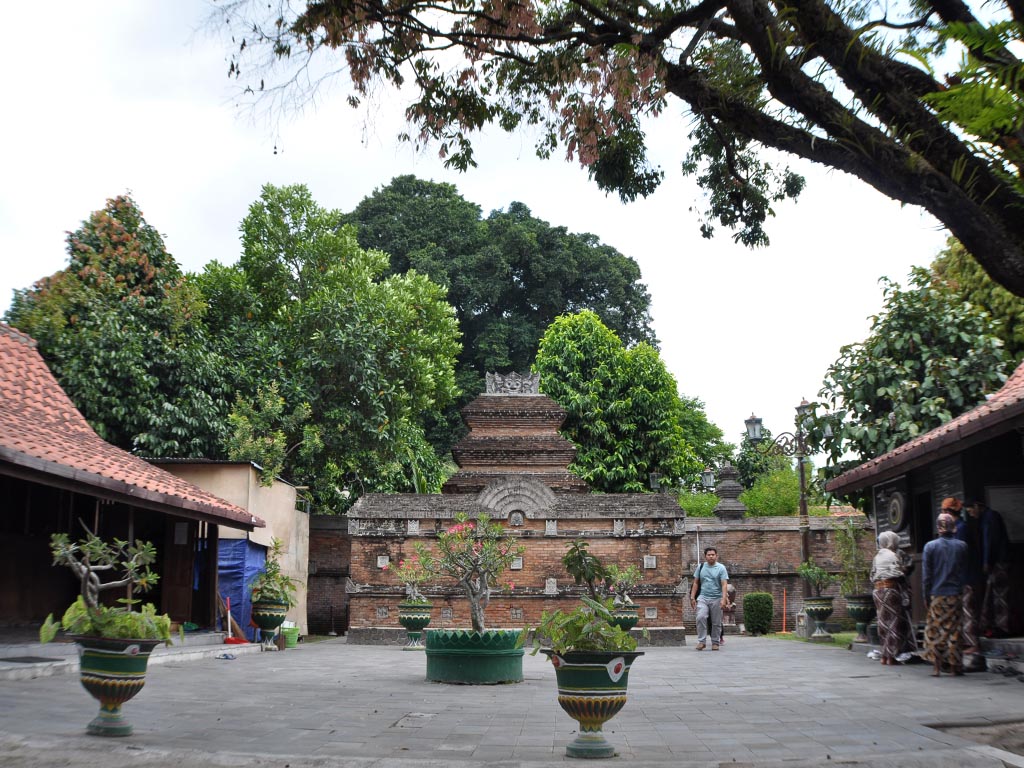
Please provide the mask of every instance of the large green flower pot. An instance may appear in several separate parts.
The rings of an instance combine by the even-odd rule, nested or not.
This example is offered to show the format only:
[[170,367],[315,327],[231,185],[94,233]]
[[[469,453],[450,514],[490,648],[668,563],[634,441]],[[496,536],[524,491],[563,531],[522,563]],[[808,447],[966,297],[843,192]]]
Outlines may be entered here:
[[856,622],[856,636],[853,642],[864,643],[868,642],[867,631],[867,626],[875,616],[876,608],[873,597],[870,593],[845,596],[847,613]]
[[121,708],[124,703],[134,697],[144,685],[149,655],[161,640],[131,639],[112,639],[89,636],[72,636],[79,648],[81,685],[100,702],[100,712],[87,726],[87,733],[102,736],[129,736],[134,728],[123,716]]
[[261,631],[261,637],[265,646],[269,643],[279,626],[284,622],[289,606],[286,601],[261,600],[252,602],[252,620]]
[[399,611],[398,620],[401,626],[407,630],[408,641],[403,650],[423,650],[424,646],[421,640],[421,633],[431,621],[432,604],[428,602],[403,602],[398,605]]
[[614,606],[612,613],[612,618],[611,623],[619,627],[624,631],[628,631],[635,627],[639,621],[639,607],[631,604],[621,604]]
[[577,758],[609,758],[615,755],[614,747],[605,739],[602,729],[603,725],[623,708],[626,702],[629,670],[633,661],[644,652],[623,652],[575,651],[559,655],[550,649],[542,649],[542,653],[548,656],[555,669],[558,692],[558,701],[563,710],[579,723],[579,732],[576,739],[566,746],[566,756]]
[[523,630],[487,630],[480,632],[463,629],[426,630],[425,651],[427,664],[425,677],[429,681],[459,684],[492,684],[521,682],[523,678],[522,665],[524,650],[516,645]]
[[804,611],[815,623],[815,630],[808,639],[813,642],[826,642],[831,641],[832,637],[826,630],[824,624],[833,611],[833,596],[825,597],[809,597],[804,599]]

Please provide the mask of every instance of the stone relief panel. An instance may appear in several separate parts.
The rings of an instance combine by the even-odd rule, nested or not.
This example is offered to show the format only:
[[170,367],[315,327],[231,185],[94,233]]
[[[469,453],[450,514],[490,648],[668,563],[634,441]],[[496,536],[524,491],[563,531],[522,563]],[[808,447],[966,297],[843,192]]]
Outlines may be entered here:
[[540,395],[539,388],[540,374],[523,374],[512,372],[507,374],[491,373],[486,373],[486,394],[518,395]]
[[507,476],[489,485],[477,496],[477,503],[483,507],[494,512],[498,517],[507,518],[514,512],[519,512],[527,519],[533,519],[555,506],[556,498],[552,490],[538,481],[523,477]]

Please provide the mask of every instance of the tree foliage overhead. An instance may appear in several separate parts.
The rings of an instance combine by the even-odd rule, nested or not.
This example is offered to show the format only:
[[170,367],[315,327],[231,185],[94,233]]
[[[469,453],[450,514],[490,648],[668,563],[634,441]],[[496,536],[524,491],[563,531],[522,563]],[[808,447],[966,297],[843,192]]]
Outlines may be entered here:
[[1018,365],[1024,358],[1024,299],[1009,292],[991,279],[957,240],[950,238],[945,249],[936,258],[931,267],[934,276],[963,301],[968,302],[990,314],[999,324],[998,334],[1004,343],[1006,351],[1012,363]]
[[692,402],[679,397],[676,383],[653,347],[643,342],[629,349],[590,310],[557,318],[542,339],[534,369],[540,374],[541,390],[569,412],[561,430],[579,449],[572,469],[596,490],[607,492],[640,492],[648,490],[649,474],[657,472],[672,486],[693,485],[703,466],[694,447],[701,436],[691,436],[685,431]]
[[[538,134],[538,154],[548,156],[560,148],[588,168],[596,183],[628,200],[652,192],[662,177],[648,157],[644,125],[667,110],[685,109],[692,118],[691,147],[682,167],[706,188],[708,196],[702,229],[708,236],[716,224],[732,228],[738,241],[765,244],[764,222],[774,201],[798,194],[803,181],[758,153],[768,147],[852,174],[894,199],[921,206],[946,225],[997,282],[1024,296],[1024,79],[1013,46],[1024,38],[1024,10],[1018,0],[987,2],[980,22],[975,7],[959,0],[848,3],[841,0],[702,0],[698,2],[582,3],[564,0],[529,2],[334,0],[310,2],[220,0],[233,48],[229,73],[256,97],[292,99],[304,83],[312,95],[323,83],[315,73],[348,71],[355,105],[382,81],[414,94],[407,108],[415,142],[435,141],[450,165],[461,168],[474,164],[472,135],[490,123],[509,131],[527,128]],[[955,73],[934,72],[946,50],[966,52]]]
[[[926,270],[915,268],[905,289],[889,279],[882,278],[884,304],[881,313],[873,318],[869,335],[864,341],[842,347],[839,358],[829,367],[820,393],[826,413],[818,412],[810,439],[828,452],[830,464],[842,468],[849,463],[841,459],[850,451],[863,461],[876,457],[974,407],[1005,381],[1006,357],[996,324],[989,315],[957,297],[942,284],[933,280]],[[822,434],[825,423],[831,428],[831,437]]]
[[309,488],[321,511],[341,510],[363,490],[390,491],[439,486],[444,478],[442,464],[423,436],[423,415],[444,408],[454,394],[454,364],[459,348],[456,321],[442,288],[416,272],[388,276],[388,255],[359,248],[352,226],[339,226],[342,213],[321,208],[303,185],[279,187],[267,184],[242,223],[243,256],[236,268],[211,264],[199,281],[209,305],[218,340],[233,356],[240,397],[231,415],[233,457],[257,461],[271,474],[282,472]]
[[158,231],[146,222],[134,199],[125,194],[111,199],[67,238],[68,267],[16,293],[5,320],[37,339],[39,351],[67,394],[101,437],[122,448],[153,457],[219,457],[226,428],[228,389],[222,360],[213,351],[202,324],[203,305],[196,291],[187,283]]

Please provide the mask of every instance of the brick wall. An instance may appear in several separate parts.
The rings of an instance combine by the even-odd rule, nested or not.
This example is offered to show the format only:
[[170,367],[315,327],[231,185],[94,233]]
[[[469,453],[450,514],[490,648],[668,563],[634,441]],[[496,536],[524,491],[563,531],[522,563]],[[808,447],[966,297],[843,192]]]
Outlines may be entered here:
[[344,587],[350,572],[351,540],[347,532],[347,519],[342,517],[314,516],[310,518],[309,569],[307,596],[307,618],[310,634],[328,634],[331,630],[343,635],[348,626],[348,596]]
[[[582,591],[567,575],[560,561],[573,537],[582,535],[590,544],[589,550],[607,563],[643,565],[645,554],[657,557],[656,569],[643,569],[645,581],[630,593],[641,610],[641,627],[658,628],[685,626],[692,633],[695,621],[687,598],[692,571],[703,558],[703,548],[715,545],[737,591],[736,623],[743,623],[742,598],[747,592],[769,592],[774,598],[773,631],[793,630],[802,605],[804,585],[794,571],[800,561],[800,533],[796,518],[748,519],[737,521],[688,522],[684,535],[612,535],[610,520],[559,521],[559,536],[545,536],[541,525],[532,520],[516,532],[526,549],[522,570],[508,570],[502,575],[503,593],[493,595],[486,613],[489,627],[519,627],[536,624],[544,610],[572,608]],[[428,536],[356,537],[350,575],[358,591],[349,595],[349,626],[361,628],[397,626],[397,606],[404,596],[404,589],[391,572],[379,569],[376,558],[386,555],[393,562],[412,556],[414,541],[431,548],[434,538]],[[428,584],[420,589],[434,603],[432,627],[469,625],[468,603],[459,591],[447,584]],[[808,539],[811,554],[819,564],[833,571],[839,569],[833,553],[833,523],[826,519],[813,520]],[[831,623],[847,620],[844,600],[837,599]],[[546,579],[555,579],[558,596],[545,594]],[[862,546],[869,559],[875,551],[869,535]],[[656,616],[645,617],[645,608],[656,609]],[[826,594],[838,595],[838,587],[832,587]],[[569,529],[570,524],[587,528]]]

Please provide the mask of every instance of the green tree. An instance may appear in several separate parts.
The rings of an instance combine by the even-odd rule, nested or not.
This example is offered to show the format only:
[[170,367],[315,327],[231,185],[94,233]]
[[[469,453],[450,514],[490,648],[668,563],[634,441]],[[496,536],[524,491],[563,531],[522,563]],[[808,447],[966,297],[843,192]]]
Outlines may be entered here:
[[947,243],[947,248],[940,253],[931,266],[933,275],[963,301],[968,302],[990,314],[999,324],[999,335],[1010,359],[1015,364],[1024,359],[1024,299],[1014,295],[993,281],[956,239],[950,238]]
[[399,275],[412,268],[447,287],[448,300],[455,308],[464,342],[458,369],[458,384],[464,395],[440,419],[427,424],[431,441],[443,456],[465,431],[458,411],[483,390],[486,372],[530,369],[541,336],[557,315],[590,308],[628,345],[644,340],[657,343],[650,325],[649,297],[636,262],[587,234],[574,234],[536,218],[520,203],[512,203],[506,211],[494,211],[484,220],[478,206],[465,200],[453,185],[424,181],[408,175],[399,176],[363,200],[344,221],[358,225],[358,239],[363,248],[382,250],[390,255],[391,272]]
[[17,291],[5,320],[37,339],[39,351],[66,392],[101,437],[122,448],[155,457],[217,457],[222,455],[220,442],[225,433],[229,390],[223,374],[223,362],[214,351],[202,325],[204,306],[197,292],[187,283],[156,229],[147,223],[134,200],[124,195],[112,198],[67,238],[69,266],[28,289]]
[[821,441],[832,465],[840,469],[850,464],[842,459],[850,451],[860,462],[878,456],[974,407],[1005,381],[1006,358],[996,323],[985,313],[951,293],[945,286],[932,280],[927,271],[915,267],[906,290],[887,278],[882,278],[884,301],[882,312],[873,317],[869,336],[862,342],[841,347],[839,358],[829,368],[819,395],[827,412],[817,414],[818,425],[827,420],[833,434]]
[[684,402],[678,395],[676,383],[653,347],[643,342],[627,350],[617,336],[591,310],[559,317],[542,337],[534,369],[541,375],[541,389],[568,411],[562,432],[579,448],[572,468],[596,490],[608,492],[637,492],[647,490],[649,473],[657,472],[674,486],[693,484],[702,467],[683,430]]
[[762,427],[762,440],[757,444],[753,443],[748,436],[744,433],[739,450],[736,456],[735,465],[739,473],[739,481],[743,487],[749,490],[759,478],[765,475],[791,467],[791,460],[782,455],[767,451],[766,447],[772,444],[773,437],[771,431],[766,427]]
[[222,345],[236,356],[236,375],[241,396],[232,413],[232,454],[259,462],[272,474],[282,472],[308,487],[320,511],[341,511],[363,492],[438,488],[445,476],[445,466],[423,438],[423,415],[444,408],[455,393],[454,364],[460,345],[453,310],[444,300],[444,290],[416,271],[388,276],[387,254],[360,249],[351,226],[339,226],[341,212],[322,209],[303,185],[279,187],[267,184],[242,223],[243,256],[235,269],[212,263],[198,283],[204,288]]
[[[507,2],[412,2],[396,5],[370,0],[263,3],[241,0],[225,4],[218,24],[233,32],[230,74],[252,98],[303,100],[294,90],[308,84],[310,98],[324,83],[305,74],[318,67],[330,77],[346,69],[354,89],[348,96],[353,106],[382,83],[406,87],[411,142],[435,142],[449,166],[464,168],[474,165],[474,133],[491,123],[507,131],[526,129],[538,136],[537,153],[546,158],[560,149],[587,168],[596,183],[628,200],[652,192],[664,176],[649,158],[645,132],[652,118],[684,107],[692,118],[690,150],[682,165],[708,193],[701,229],[709,237],[717,225],[733,228],[737,240],[756,246],[768,242],[763,226],[775,202],[799,195],[803,181],[761,150],[773,149],[855,175],[889,197],[924,208],[948,227],[998,283],[1024,296],[1024,150],[1021,63],[1014,51],[1024,36],[1019,0],[996,0],[985,5],[982,23],[972,5],[941,0],[889,4],[810,0],[773,5],[763,1],[600,5],[554,0],[535,5]],[[945,78],[934,72],[949,49],[966,51],[963,65]]]

